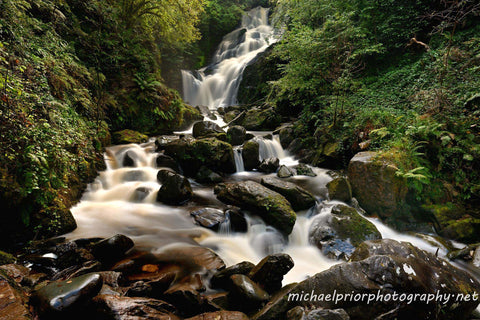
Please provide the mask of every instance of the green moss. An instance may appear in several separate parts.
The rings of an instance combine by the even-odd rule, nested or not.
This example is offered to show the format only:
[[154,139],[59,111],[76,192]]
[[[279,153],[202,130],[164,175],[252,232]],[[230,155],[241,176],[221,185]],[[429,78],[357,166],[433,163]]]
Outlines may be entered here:
[[136,144],[147,142],[148,140],[148,136],[136,131],[128,129],[124,129],[126,130],[118,131],[113,133],[113,143],[116,144],[121,144],[138,143]]
[[0,252],[0,265],[11,264],[11,263],[15,263],[16,260],[14,256],[8,253],[1,251]]

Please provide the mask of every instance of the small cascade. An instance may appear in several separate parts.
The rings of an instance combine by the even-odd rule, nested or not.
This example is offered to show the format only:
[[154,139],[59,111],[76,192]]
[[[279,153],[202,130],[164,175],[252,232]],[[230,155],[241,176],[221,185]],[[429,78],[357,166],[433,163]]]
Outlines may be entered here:
[[236,146],[233,151],[236,168],[236,172],[241,172],[245,171],[244,163],[242,153],[242,147],[240,146]]
[[268,15],[269,9],[258,7],[249,11],[243,16],[241,26],[237,29],[225,36],[219,46],[212,60],[212,64],[207,67],[194,72],[182,70],[183,97],[186,102],[195,106],[205,106],[212,110],[231,105],[237,104],[237,94],[244,69],[257,55],[265,50],[278,39],[274,36],[274,31],[268,22]]
[[281,159],[285,158],[286,156],[285,152],[282,147],[278,139],[278,136],[275,136],[271,139],[267,139],[260,137],[256,137],[255,140],[259,145],[259,151],[260,161],[273,157],[275,157]]

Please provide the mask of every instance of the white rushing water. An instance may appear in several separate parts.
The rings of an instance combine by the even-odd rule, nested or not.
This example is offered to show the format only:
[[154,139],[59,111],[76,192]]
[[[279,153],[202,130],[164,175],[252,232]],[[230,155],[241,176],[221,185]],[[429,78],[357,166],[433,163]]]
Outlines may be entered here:
[[[141,145],[132,144],[108,148],[105,157],[107,167],[88,188],[79,204],[71,209],[79,227],[67,236],[71,239],[93,237],[110,237],[119,232],[133,238],[137,247],[155,251],[173,243],[197,243],[214,249],[225,262],[230,265],[244,261],[258,262],[266,255],[277,252],[285,252],[292,256],[296,266],[285,277],[284,284],[303,280],[307,277],[327,269],[338,262],[325,258],[317,248],[309,244],[308,235],[310,226],[317,215],[327,213],[339,201],[328,201],[326,185],[331,179],[326,170],[313,167],[316,177],[296,176],[285,179],[306,188],[319,199],[318,205],[307,211],[297,212],[298,218],[291,235],[286,239],[276,230],[255,216],[247,217],[250,224],[246,233],[233,233],[228,226],[223,226],[218,233],[196,225],[189,213],[203,207],[225,208],[225,205],[216,199],[211,186],[205,186],[191,181],[195,197],[201,204],[192,201],[183,206],[167,206],[156,201],[157,192],[161,186],[156,178],[158,170],[155,160],[158,155],[154,150],[154,142]],[[367,218],[376,225],[383,237],[409,242],[427,251],[434,253],[440,248],[439,255],[443,257],[446,253],[445,248],[432,238],[421,238],[413,235],[399,234],[375,219]],[[246,172],[241,175],[236,174],[226,179],[239,180],[257,180],[266,175],[255,172]],[[134,167],[126,167],[122,165],[127,154],[134,162]],[[276,146],[270,152],[275,153]],[[281,153],[287,158],[289,154]],[[266,157],[274,155],[266,153]]]
[[194,106],[206,106],[212,110],[219,108],[236,104],[237,93],[239,85],[241,81],[241,76],[246,66],[260,53],[267,49],[269,45],[276,41],[273,28],[268,24],[268,15],[269,9],[258,7],[249,11],[243,16],[241,26],[224,37],[215,54],[211,65],[207,67],[194,72],[182,70],[183,93],[183,97],[186,102]]

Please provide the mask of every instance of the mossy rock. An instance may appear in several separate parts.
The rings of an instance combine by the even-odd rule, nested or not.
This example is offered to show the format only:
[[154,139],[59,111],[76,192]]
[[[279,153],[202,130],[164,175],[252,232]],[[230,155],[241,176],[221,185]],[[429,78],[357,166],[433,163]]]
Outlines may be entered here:
[[253,108],[248,110],[243,120],[240,124],[247,130],[273,130],[281,124],[281,116],[272,108],[264,109],[264,110],[257,108]]
[[349,202],[352,198],[352,191],[351,186],[347,178],[343,177],[338,177],[327,183],[327,187],[329,195],[330,200],[338,200],[344,202]]
[[473,243],[480,242],[480,219],[469,214],[468,214],[463,206],[449,202],[449,203],[425,206],[425,208],[433,214],[437,223],[436,226],[437,232],[443,237],[466,243]]
[[119,131],[113,133],[113,143],[116,144],[127,144],[134,143],[138,144],[143,143],[148,141],[148,136],[137,131],[127,129]]
[[0,250],[0,265],[11,264],[11,263],[15,263],[16,260],[14,256],[6,252],[4,252]]
[[243,146],[242,152],[242,156],[244,163],[245,170],[249,171],[254,169],[258,167],[260,165],[259,154],[259,144],[258,142],[253,140],[248,140],[250,141],[245,142]]
[[296,221],[296,215],[289,202],[285,197],[278,193],[269,189],[254,181],[243,181],[234,183],[223,183],[216,186],[214,191],[218,199],[226,203],[236,205],[242,208],[249,210],[259,215],[266,223],[271,225],[286,235],[290,234]]
[[216,172],[230,173],[234,173],[236,170],[232,146],[225,142],[215,138],[194,139],[188,136],[183,138],[171,141],[165,147],[165,154],[175,159],[180,165],[187,176],[195,176],[200,168],[204,166]]
[[381,234],[373,224],[361,216],[354,208],[344,205],[335,205],[332,209],[330,213],[323,213],[317,216],[310,227],[309,234],[310,243],[315,245],[327,256],[334,259],[343,259],[347,260],[350,256],[361,243],[367,240],[372,240],[381,239]]

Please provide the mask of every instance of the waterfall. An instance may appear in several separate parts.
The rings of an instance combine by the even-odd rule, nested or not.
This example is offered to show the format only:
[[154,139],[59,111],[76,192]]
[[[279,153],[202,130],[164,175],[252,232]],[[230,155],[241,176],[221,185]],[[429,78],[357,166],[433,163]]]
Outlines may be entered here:
[[240,146],[238,146],[234,148],[234,157],[236,168],[236,172],[241,172],[245,171],[245,170],[242,153],[242,147]]
[[265,50],[273,43],[277,40],[274,35],[274,30],[268,23],[268,15],[269,9],[258,7],[249,11],[243,16],[241,26],[237,29],[225,36],[217,49],[212,61],[212,64],[207,67],[194,72],[182,70],[183,98],[189,104],[195,106],[206,106],[212,110],[222,107],[237,104],[237,93],[244,69],[257,55]]

